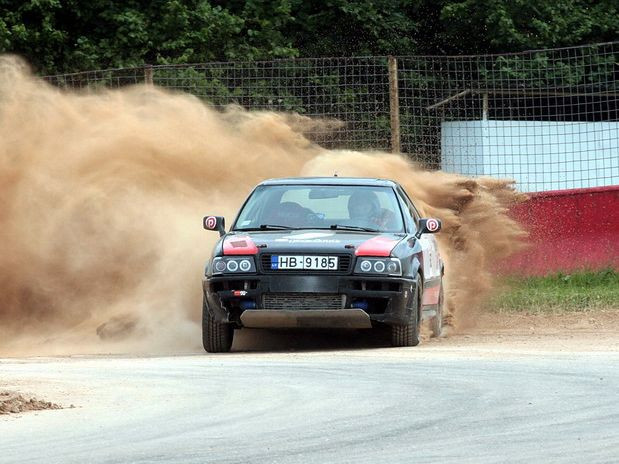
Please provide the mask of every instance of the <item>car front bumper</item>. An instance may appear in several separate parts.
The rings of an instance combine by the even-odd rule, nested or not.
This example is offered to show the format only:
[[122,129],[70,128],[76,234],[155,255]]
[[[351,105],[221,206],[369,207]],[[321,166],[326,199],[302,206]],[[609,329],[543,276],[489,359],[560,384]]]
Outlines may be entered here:
[[[373,277],[357,275],[332,275],[302,274],[296,275],[248,274],[247,275],[215,276],[205,278],[203,282],[204,295],[209,309],[217,322],[229,322],[241,327],[313,327],[334,328],[341,327],[358,328],[371,327],[372,322],[391,324],[405,324],[409,321],[415,293],[415,280],[402,277]],[[297,305],[293,302],[287,307],[271,308],[268,303],[270,295],[286,296],[294,295],[305,303]],[[311,306],[313,299],[322,295],[331,295],[341,299],[341,306],[327,309]]]

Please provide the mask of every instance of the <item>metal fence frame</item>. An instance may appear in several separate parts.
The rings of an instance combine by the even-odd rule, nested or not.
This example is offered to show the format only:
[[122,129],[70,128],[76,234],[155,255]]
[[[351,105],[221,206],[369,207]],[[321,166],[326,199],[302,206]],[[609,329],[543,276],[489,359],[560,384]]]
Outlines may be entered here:
[[503,54],[455,56],[403,56],[304,58],[246,62],[218,62],[175,65],[146,65],[142,67],[91,71],[44,77],[58,87],[77,89],[149,84],[191,93],[208,101],[218,109],[232,103],[251,109],[295,112],[317,118],[337,119],[344,122],[340,128],[316,128],[306,136],[327,147],[403,152],[430,169],[442,169],[473,175],[506,175],[518,178],[524,190],[542,190],[619,184],[619,41],[600,44]]

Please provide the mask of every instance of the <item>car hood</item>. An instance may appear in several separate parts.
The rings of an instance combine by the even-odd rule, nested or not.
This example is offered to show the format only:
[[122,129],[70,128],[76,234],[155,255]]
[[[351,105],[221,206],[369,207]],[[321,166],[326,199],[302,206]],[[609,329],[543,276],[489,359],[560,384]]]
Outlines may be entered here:
[[388,256],[391,251],[405,236],[404,234],[382,233],[371,233],[351,231],[325,230],[285,230],[281,231],[266,231],[244,232],[240,231],[228,234],[224,237],[222,249],[224,255],[260,253],[340,253],[352,253],[366,250],[370,255],[381,256]]

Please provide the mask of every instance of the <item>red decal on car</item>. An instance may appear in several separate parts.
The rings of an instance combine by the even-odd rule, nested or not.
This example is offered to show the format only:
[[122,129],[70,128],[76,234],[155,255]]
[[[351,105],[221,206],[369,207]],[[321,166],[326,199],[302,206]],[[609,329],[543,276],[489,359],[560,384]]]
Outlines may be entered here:
[[224,239],[223,248],[224,255],[248,255],[257,254],[258,249],[252,239],[248,236],[229,236]]
[[355,252],[356,256],[390,256],[391,252],[399,241],[400,240],[382,236],[378,236],[364,242],[359,246]]

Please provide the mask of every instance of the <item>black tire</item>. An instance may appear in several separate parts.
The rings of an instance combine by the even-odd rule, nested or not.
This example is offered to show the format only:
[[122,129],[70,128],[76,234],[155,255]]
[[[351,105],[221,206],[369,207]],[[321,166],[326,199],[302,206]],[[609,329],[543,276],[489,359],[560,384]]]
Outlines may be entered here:
[[443,316],[444,296],[442,282],[441,285],[439,296],[438,306],[435,317],[433,317],[431,321],[431,325],[432,337],[441,337],[443,330]]
[[202,332],[203,346],[206,351],[210,353],[229,352],[233,343],[234,328],[231,324],[225,323],[217,323],[214,319],[207,307],[206,301],[203,301],[202,324]]
[[392,346],[397,347],[405,347],[416,346],[420,343],[419,334],[419,310],[421,290],[421,279],[418,274],[413,297],[413,302],[411,306],[411,314],[408,323],[403,325],[391,325],[392,339]]

